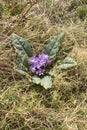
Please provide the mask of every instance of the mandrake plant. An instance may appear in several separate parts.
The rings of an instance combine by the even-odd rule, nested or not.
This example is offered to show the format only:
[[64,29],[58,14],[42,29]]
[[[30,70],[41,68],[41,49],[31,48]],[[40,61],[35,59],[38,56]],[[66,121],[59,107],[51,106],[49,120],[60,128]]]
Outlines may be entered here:
[[[33,55],[32,53],[32,49],[30,43],[25,39],[15,34],[12,34],[12,43],[16,53],[17,53],[17,57],[16,66],[14,66],[14,68],[15,70],[23,75],[30,75],[31,73],[32,81],[33,83],[39,85],[39,84],[45,88],[46,89],[51,88],[54,77],[58,75],[57,71],[58,69],[63,70],[69,69],[77,65],[76,61],[75,61],[71,58],[70,57],[66,57],[63,61],[58,62],[56,56],[59,51],[61,47],[61,41],[64,35],[64,33],[62,33],[54,37],[54,39],[48,41],[46,45],[44,47],[41,54],[37,55]],[[55,63],[54,65],[54,61],[56,61]]]

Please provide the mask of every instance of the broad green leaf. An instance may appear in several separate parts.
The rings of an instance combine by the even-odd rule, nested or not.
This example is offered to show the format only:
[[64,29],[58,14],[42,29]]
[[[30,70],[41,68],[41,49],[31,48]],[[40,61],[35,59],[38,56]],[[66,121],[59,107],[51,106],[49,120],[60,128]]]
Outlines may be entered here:
[[46,89],[53,87],[52,86],[52,81],[51,76],[46,76],[42,78],[40,78],[36,76],[35,76],[31,79],[33,79],[33,83],[37,84],[38,85],[39,84],[45,88]]
[[52,86],[52,80],[50,76],[46,76],[42,79],[41,80],[41,86],[42,86],[46,89],[53,87]]
[[16,62],[17,64],[14,68],[16,71],[24,75],[26,75],[28,71],[29,67],[28,60],[27,59],[23,59],[25,60],[23,61],[22,57],[18,57]]
[[16,71],[23,75],[27,75],[28,74],[26,68],[24,66],[20,65],[18,66],[16,66],[14,67],[15,71]]
[[66,57],[63,61],[64,62],[57,67],[60,69],[68,69],[73,67],[77,65],[76,61],[75,61],[71,58],[70,57]]
[[12,37],[13,45],[17,54],[18,54],[17,61],[17,66],[13,68],[16,70],[16,71],[24,75],[27,74],[28,68],[29,67],[28,62],[28,58],[32,56],[31,48],[27,40],[23,39],[24,38],[17,36],[19,35],[13,34],[12,33]]
[[37,85],[41,83],[41,79],[38,77],[34,76],[33,79],[33,83],[37,84]]
[[12,34],[12,37],[13,45],[15,49],[15,50],[18,54],[18,55],[23,57],[24,59],[26,56],[31,57],[32,55],[31,47],[27,40],[15,34]]
[[54,39],[50,40],[47,44],[47,46],[46,44],[43,50],[44,53],[49,55],[50,58],[54,58],[55,57],[57,52],[59,51],[61,44],[62,37],[64,36],[64,33],[63,33],[59,34],[59,35],[54,37]]

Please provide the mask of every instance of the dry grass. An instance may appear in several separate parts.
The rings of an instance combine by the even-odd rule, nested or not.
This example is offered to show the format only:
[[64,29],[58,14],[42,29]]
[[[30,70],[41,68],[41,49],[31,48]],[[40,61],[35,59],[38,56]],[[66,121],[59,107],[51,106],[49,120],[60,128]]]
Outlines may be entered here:
[[[9,18],[8,15],[10,13],[1,16],[0,23],[0,27],[1,31],[0,36],[0,130],[87,130],[87,89],[86,91],[87,85],[87,28],[86,30],[87,23],[87,19],[85,15],[81,20],[78,14],[79,7],[82,7],[87,4],[87,0],[40,0],[36,1],[32,0],[28,2],[24,0],[22,4],[23,4],[23,8],[19,15],[14,15],[10,14]],[[29,40],[32,45],[33,50],[34,54],[40,52],[47,40],[60,32],[65,32],[65,37],[63,41],[62,48],[60,54],[56,57],[60,58],[64,57],[68,55],[72,57],[76,60],[78,64],[76,68],[71,69],[67,71],[61,71],[54,81],[54,87],[49,90],[44,90],[41,86],[33,85],[30,83],[27,77],[24,77],[13,71],[13,67],[15,63],[16,55],[12,47],[11,42],[11,34],[16,33],[21,36]],[[2,0],[0,2],[2,5]],[[15,6],[13,9],[15,10]]]

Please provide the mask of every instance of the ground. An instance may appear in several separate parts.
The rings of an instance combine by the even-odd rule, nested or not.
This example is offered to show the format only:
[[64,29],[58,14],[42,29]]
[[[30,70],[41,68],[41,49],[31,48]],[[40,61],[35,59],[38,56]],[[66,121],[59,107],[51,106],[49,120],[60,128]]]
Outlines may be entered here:
[[[21,1],[17,0],[10,1],[12,0],[3,1],[5,0],[0,0],[0,60],[0,130],[87,130],[87,0],[31,0],[29,1],[25,0]],[[11,34],[15,33],[27,39],[32,45],[33,53],[39,53],[47,40],[52,38],[63,31],[65,35],[62,43],[62,47],[60,52],[57,56],[57,58],[61,58],[66,56],[70,56],[77,61],[77,66],[73,68],[66,71],[61,71],[56,77],[54,81],[53,86],[51,89],[46,90],[42,87],[37,85],[33,85],[30,81],[29,77],[23,76],[13,70],[15,62],[17,56],[15,52],[11,43]]]

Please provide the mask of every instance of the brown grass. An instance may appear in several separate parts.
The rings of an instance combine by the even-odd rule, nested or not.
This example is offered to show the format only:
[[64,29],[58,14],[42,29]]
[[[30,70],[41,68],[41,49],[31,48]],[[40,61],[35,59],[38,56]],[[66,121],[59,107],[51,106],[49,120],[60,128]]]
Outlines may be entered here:
[[[24,5],[21,13],[20,14],[8,17],[9,16],[2,16],[0,20],[0,27],[1,31],[0,36],[0,130],[59,130],[87,130],[87,89],[86,91],[87,85],[87,39],[86,28],[87,24],[86,23],[87,19],[80,19],[77,14],[76,10],[79,6],[83,6],[85,1],[81,0],[54,0],[56,1],[48,0],[41,0],[37,1],[29,1],[27,4],[27,1],[23,1]],[[58,77],[57,75],[54,81],[54,87],[49,90],[44,90],[41,86],[33,85],[30,82],[26,77],[22,76],[16,72],[15,72],[13,68],[15,64],[16,55],[11,44],[11,33],[15,33],[29,40],[32,45],[33,51],[35,53],[41,52],[42,48],[48,39],[50,39],[54,36],[60,32],[64,32],[65,36],[62,44],[62,48],[60,52],[56,57],[61,59],[61,58],[66,56],[70,56],[77,61],[77,65],[75,68],[65,71],[60,71]]]

